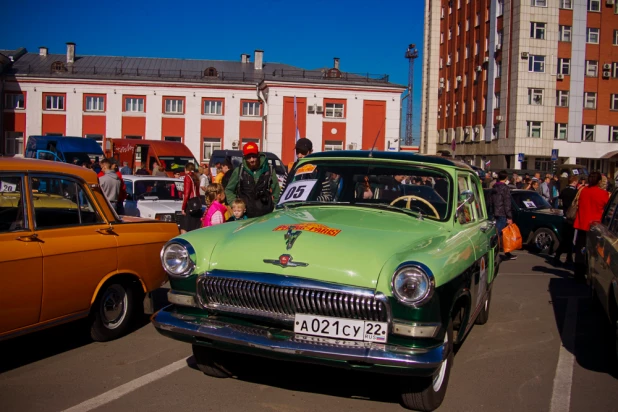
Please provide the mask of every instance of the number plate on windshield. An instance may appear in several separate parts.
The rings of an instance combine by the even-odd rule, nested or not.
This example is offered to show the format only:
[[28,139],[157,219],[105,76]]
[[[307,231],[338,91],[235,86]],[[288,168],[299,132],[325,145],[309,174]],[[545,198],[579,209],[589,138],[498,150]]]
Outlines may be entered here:
[[301,314],[295,314],[294,333],[318,336],[351,340],[386,343],[387,339],[387,322],[378,322],[329,317]]

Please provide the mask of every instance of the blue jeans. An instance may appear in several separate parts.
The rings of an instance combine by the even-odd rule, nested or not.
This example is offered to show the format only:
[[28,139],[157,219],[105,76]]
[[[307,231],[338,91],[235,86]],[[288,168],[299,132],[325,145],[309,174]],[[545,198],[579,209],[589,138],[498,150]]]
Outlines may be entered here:
[[507,218],[504,216],[496,216],[495,218],[496,222],[496,226],[497,232],[501,239],[501,234],[503,229],[506,228],[507,224]]

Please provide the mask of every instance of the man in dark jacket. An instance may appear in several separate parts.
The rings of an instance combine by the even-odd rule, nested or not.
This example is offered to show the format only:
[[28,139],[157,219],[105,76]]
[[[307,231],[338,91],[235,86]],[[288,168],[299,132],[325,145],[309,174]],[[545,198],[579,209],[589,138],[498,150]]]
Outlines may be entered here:
[[246,208],[246,214],[248,218],[252,218],[262,216],[273,211],[275,204],[278,202],[281,190],[275,172],[270,167],[266,155],[260,154],[257,146],[254,142],[249,142],[243,146],[243,162],[232,173],[225,189],[226,199],[230,205],[236,198],[240,198],[245,202]]
[[[496,221],[496,227],[500,241],[502,238],[502,231],[508,224],[512,224],[512,207],[510,190],[507,185],[508,176],[507,172],[503,170],[498,173],[498,180],[493,187],[490,195],[490,199],[493,210],[494,217]],[[504,255],[503,260],[515,260],[517,257],[509,252]]]
[[307,138],[301,138],[296,142],[295,149],[297,160],[288,164],[287,176],[281,189],[282,193],[291,182],[294,176],[290,172],[295,168],[299,160],[312,153],[312,142]]
[[[569,264],[573,264],[573,246],[574,232],[573,223],[566,220],[564,220],[559,247],[556,251],[554,258],[553,264],[557,266],[561,265],[560,257],[564,252],[566,255],[566,259],[565,263]],[[560,193],[559,197],[562,201],[562,209],[565,215],[567,211],[572,204],[578,191],[577,189],[578,181],[578,175],[574,175],[569,178],[569,184]]]

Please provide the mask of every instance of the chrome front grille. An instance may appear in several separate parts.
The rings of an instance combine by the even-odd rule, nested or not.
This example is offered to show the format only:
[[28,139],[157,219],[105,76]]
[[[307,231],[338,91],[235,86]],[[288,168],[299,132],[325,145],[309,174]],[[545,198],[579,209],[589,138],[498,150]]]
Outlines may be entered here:
[[326,288],[314,287],[317,282],[307,285],[303,285],[301,280],[298,285],[281,285],[237,278],[215,277],[205,275],[198,280],[198,296],[203,307],[223,312],[231,312],[289,321],[293,321],[296,313],[364,320],[380,321],[387,322],[389,317],[385,301],[377,298],[372,293],[351,293],[346,291],[344,286],[334,290],[323,290]]

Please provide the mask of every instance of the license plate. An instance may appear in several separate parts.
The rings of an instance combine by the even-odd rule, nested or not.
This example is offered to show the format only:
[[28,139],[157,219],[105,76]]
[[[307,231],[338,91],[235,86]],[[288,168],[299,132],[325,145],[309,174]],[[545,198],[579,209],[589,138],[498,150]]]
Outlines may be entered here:
[[386,343],[388,330],[386,322],[380,322],[357,320],[301,314],[295,314],[294,332],[301,334],[360,341]]

